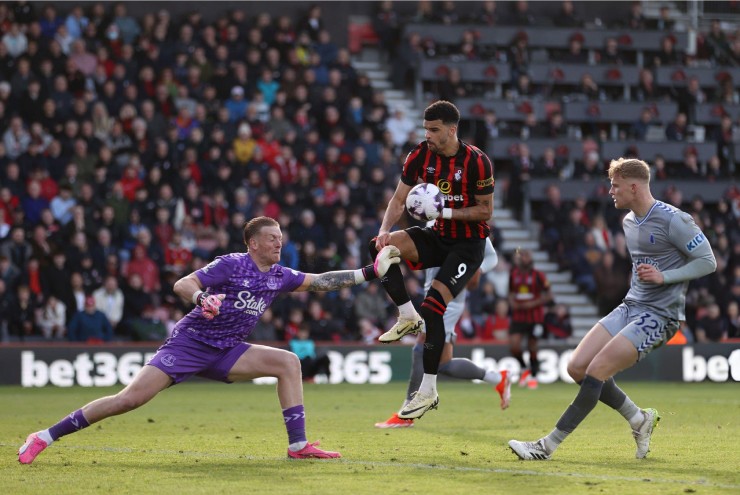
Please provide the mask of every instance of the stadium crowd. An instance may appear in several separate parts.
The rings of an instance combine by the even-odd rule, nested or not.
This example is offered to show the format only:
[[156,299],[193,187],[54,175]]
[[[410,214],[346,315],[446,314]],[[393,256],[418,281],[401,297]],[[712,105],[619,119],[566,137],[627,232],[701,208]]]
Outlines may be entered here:
[[[0,144],[0,324],[2,340],[65,339],[95,342],[113,340],[161,340],[189,307],[173,293],[173,282],[220,254],[243,250],[242,225],[250,218],[261,214],[278,219],[284,233],[282,265],[308,272],[356,268],[368,263],[367,242],[376,232],[399,175],[402,157],[419,138],[400,112],[394,112],[364,74],[352,68],[349,49],[334,43],[317,4],[296,15],[248,14],[239,7],[209,23],[196,10],[176,20],[166,8],[133,18],[124,3],[54,4],[4,2],[0,4],[0,129],[5,129]],[[371,343],[395,315],[377,283],[333,293],[294,293],[275,301],[252,334],[252,341],[287,341],[306,328],[312,339]],[[605,282],[626,272],[624,246],[616,233],[619,215],[603,205],[577,201],[557,209],[543,208],[543,242],[585,290],[597,289],[601,304],[612,305],[619,291]],[[739,193],[710,206],[693,197],[689,207],[711,239],[720,267],[715,275],[692,284],[689,325],[713,337],[718,317],[731,336],[740,337],[737,306],[740,301]],[[509,274],[504,256],[495,273],[470,295],[470,312],[460,322],[461,338],[500,338],[509,324],[505,293],[496,282]],[[377,32],[380,38],[396,39],[404,20],[390,2],[378,2]],[[455,2],[419,2],[419,9],[431,9],[429,22],[453,22]],[[487,139],[516,125],[495,121],[484,127],[486,136],[463,135],[463,139],[485,145]],[[415,303],[423,298],[420,274],[406,278]],[[552,311],[552,328],[567,326],[563,306]],[[401,39],[390,57],[401,62],[411,48]],[[511,167],[511,177],[526,180],[529,171]],[[460,88],[450,88],[438,94],[455,101]],[[730,175],[729,163],[718,155],[720,173]],[[726,41],[728,64],[739,43]],[[719,133],[731,144],[733,122]],[[683,203],[678,190],[664,200]],[[505,233],[494,229],[498,247]],[[734,90],[721,97],[738,99]],[[480,2],[487,10],[495,2]]]

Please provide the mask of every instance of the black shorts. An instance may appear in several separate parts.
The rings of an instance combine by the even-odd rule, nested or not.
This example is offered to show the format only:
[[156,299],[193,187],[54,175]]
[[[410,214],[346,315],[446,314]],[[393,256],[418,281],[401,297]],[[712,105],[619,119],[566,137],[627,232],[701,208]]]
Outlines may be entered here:
[[435,279],[446,285],[455,298],[466,286],[481,265],[484,256],[486,239],[452,239],[439,237],[431,228],[412,227],[405,230],[414,242],[419,258],[419,262],[413,265],[415,269],[424,269],[432,267],[441,267]]
[[520,334],[532,337],[536,326],[542,324],[536,323],[512,322],[509,329],[509,334]]

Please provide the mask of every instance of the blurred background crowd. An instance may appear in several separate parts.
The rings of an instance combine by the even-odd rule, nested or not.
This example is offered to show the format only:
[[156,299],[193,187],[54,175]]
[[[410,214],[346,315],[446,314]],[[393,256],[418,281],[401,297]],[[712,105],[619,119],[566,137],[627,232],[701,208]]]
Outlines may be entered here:
[[[357,268],[370,262],[366,243],[377,233],[387,201],[392,196],[405,154],[423,138],[420,121],[410,120],[403,107],[392,108],[367,74],[352,65],[358,54],[346,43],[338,43],[326,20],[326,4],[293,3],[279,16],[259,10],[260,2],[217,7],[213,20],[196,11],[173,14],[164,2],[133,16],[133,4],[2,2],[0,8],[0,324],[3,341],[65,339],[76,341],[162,340],[191,305],[174,296],[172,283],[221,254],[243,250],[242,225],[253,216],[266,215],[278,219],[284,232],[282,265],[308,272]],[[575,64],[606,63],[640,67],[639,85],[629,92],[630,100],[647,104],[644,117],[613,130],[605,123],[571,121],[557,104],[541,119],[525,107],[515,119],[500,118],[495,110],[462,111],[461,138],[484,149],[494,158],[497,193],[517,215],[526,200],[530,204],[544,250],[605,313],[617,304],[628,288],[630,264],[620,229],[620,216],[604,195],[561,198],[561,180],[601,181],[611,156],[600,155],[603,141],[645,140],[656,119],[650,103],[674,102],[679,110],[662,129],[668,141],[690,141],[688,127],[697,124],[695,105],[713,101],[733,109],[739,102],[735,83],[725,77],[704,88],[688,79],[683,87],[657,88],[648,80],[657,67],[673,64],[731,68],[740,65],[740,36],[713,22],[692,56],[664,43],[640,58],[609,41],[603,49],[583,52],[576,35],[561,49],[532,49],[530,37],[517,34],[506,46],[481,46],[472,30],[453,46],[404,30],[410,25],[454,25],[473,21],[482,30],[505,26],[585,26],[572,2],[562,2],[563,15],[544,18],[533,3],[520,2],[438,2],[369,2],[373,44],[392,69],[394,87],[412,91],[419,81],[422,100],[531,102],[610,102],[625,96],[586,79],[574,86],[533,83],[529,65],[554,60]],[[687,334],[699,340],[740,337],[740,190],[730,187],[722,197],[683,196],[681,188],[660,189],[661,199],[691,212],[709,237],[718,260],[718,273],[691,283]],[[378,282],[333,293],[300,293],[283,296],[267,311],[249,340],[287,342],[302,329],[317,341],[371,343],[397,314]],[[660,156],[648,156],[656,181],[678,178],[733,184],[738,175],[733,150],[739,140],[737,114],[725,113],[703,128],[707,139],[717,147],[705,161],[688,151],[677,164]],[[507,231],[496,228],[494,212],[493,239],[502,263],[469,296],[469,308],[459,325],[460,339],[505,339],[509,311],[506,299],[510,254],[501,248]],[[419,71],[423,60],[492,61],[507,66],[511,78],[491,84],[465,80],[454,68],[423,82]],[[649,24],[637,3],[625,4],[623,24],[634,30],[674,32],[668,18]],[[554,144],[530,155],[529,140],[562,138],[576,140],[579,149],[565,157]],[[548,316],[552,336],[568,338],[567,306],[554,305]],[[421,274],[408,272],[407,285],[415,303],[423,299]],[[552,179],[539,197],[527,198],[526,184],[535,177]],[[494,153],[496,141],[515,138],[516,146]]]

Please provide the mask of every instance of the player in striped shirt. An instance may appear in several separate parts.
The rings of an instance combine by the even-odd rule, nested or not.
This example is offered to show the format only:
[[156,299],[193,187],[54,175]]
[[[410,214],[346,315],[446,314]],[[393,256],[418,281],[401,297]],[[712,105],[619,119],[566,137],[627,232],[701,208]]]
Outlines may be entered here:
[[[485,243],[490,233],[488,222],[492,218],[494,181],[492,161],[481,150],[460,140],[456,135],[460,117],[458,109],[449,101],[437,101],[424,110],[425,140],[406,156],[400,181],[386,211],[377,236],[370,242],[370,250],[373,257],[388,244],[398,247],[404,260],[415,264],[417,269],[441,267],[427,292],[419,314],[415,311],[405,287],[400,267],[392,267],[381,281],[386,291],[399,309],[399,321],[378,339],[382,342],[393,342],[408,334],[417,334],[425,324],[427,334],[423,352],[424,375],[415,397],[397,414],[403,419],[418,419],[428,410],[436,407],[439,401],[436,386],[436,379],[445,343],[444,315],[448,304],[462,291],[481,265],[484,255]],[[412,187],[420,182],[435,184],[444,195],[446,205],[432,228],[415,227],[391,232],[405,210],[405,200]]]

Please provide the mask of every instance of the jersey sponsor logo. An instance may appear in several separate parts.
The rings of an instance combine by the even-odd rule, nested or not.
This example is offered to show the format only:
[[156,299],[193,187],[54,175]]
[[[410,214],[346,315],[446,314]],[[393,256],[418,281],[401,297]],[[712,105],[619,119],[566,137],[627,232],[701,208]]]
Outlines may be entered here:
[[437,186],[443,194],[447,194],[450,193],[452,187],[450,182],[444,179],[440,179],[437,183]]
[[647,264],[659,269],[659,263],[655,260],[651,258],[647,257],[643,257],[641,258],[635,258],[634,261],[633,265],[635,270],[639,265],[643,264]]
[[238,301],[234,305],[235,309],[242,310],[249,315],[260,316],[267,309],[267,303],[261,296],[258,300],[250,291],[240,291],[237,295]]
[[691,252],[704,242],[706,239],[703,233],[699,233],[688,243],[686,244],[686,248],[688,252]]
[[457,195],[445,194],[444,197],[445,201],[463,201],[463,195]]
[[493,177],[489,177],[489,178],[477,181],[476,184],[478,188],[483,188],[487,186],[492,185],[494,184],[494,180]]

